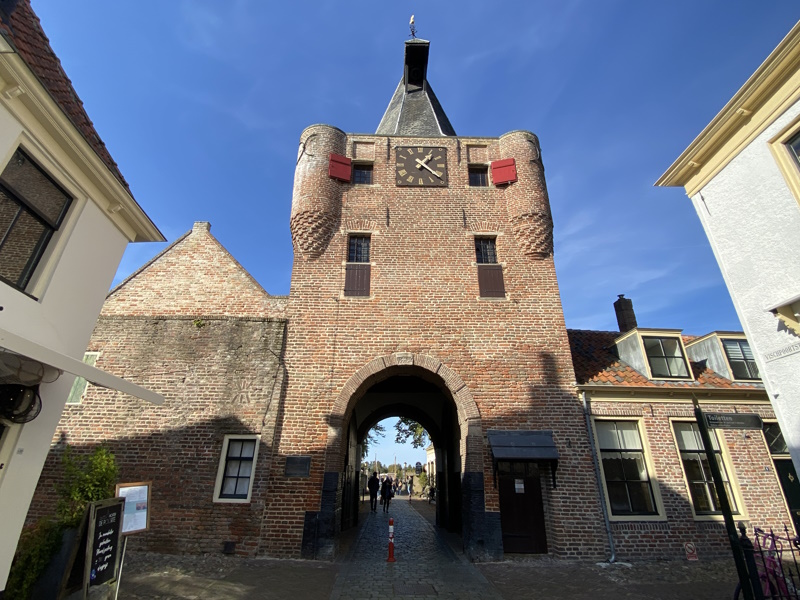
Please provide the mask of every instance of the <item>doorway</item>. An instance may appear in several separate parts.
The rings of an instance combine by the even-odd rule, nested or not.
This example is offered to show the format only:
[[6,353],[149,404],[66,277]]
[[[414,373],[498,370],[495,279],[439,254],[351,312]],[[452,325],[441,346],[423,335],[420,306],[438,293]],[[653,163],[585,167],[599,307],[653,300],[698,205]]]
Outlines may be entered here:
[[520,553],[543,554],[547,553],[547,542],[541,481],[539,464],[531,462],[515,462],[499,461],[497,469],[503,548],[504,553]]

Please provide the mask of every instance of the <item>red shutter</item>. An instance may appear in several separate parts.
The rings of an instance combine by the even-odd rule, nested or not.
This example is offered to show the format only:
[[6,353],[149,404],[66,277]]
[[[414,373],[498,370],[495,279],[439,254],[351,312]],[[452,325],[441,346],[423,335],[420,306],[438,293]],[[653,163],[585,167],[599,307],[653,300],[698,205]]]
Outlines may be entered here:
[[331,153],[330,155],[329,170],[329,177],[346,182],[350,182],[352,169],[351,164],[351,159],[344,156]]
[[518,181],[514,157],[507,159],[491,162],[492,178],[494,185],[502,185]]

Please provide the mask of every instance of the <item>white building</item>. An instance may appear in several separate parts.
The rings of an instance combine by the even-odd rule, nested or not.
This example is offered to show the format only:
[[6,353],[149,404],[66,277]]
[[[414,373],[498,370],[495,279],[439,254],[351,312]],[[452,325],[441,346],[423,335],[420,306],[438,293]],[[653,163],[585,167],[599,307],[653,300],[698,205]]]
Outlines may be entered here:
[[771,399],[795,466],[800,468],[800,325],[800,172],[800,23],[792,30],[744,85],[655,184],[659,186],[683,186],[691,199],[707,235]]
[[[48,42],[28,0],[0,6],[0,514],[3,518],[0,539],[0,590],[5,588],[11,561],[42,466],[76,373],[97,384],[118,389],[156,403],[164,401],[160,396],[83,363],[82,359],[96,319],[128,242],[164,241],[160,232],[134,200],[125,181],[93,127]],[[36,417],[36,390],[42,405]]]

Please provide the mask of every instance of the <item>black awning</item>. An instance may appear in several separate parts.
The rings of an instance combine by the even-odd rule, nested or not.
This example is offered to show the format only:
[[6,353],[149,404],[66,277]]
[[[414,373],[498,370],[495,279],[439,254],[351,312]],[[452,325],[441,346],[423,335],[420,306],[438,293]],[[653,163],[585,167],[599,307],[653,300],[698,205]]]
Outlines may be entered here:
[[487,433],[493,456],[494,469],[496,480],[497,466],[498,461],[522,461],[535,462],[552,461],[553,488],[556,487],[555,473],[557,462],[560,457],[554,441],[552,431],[544,430],[510,431],[490,430]]

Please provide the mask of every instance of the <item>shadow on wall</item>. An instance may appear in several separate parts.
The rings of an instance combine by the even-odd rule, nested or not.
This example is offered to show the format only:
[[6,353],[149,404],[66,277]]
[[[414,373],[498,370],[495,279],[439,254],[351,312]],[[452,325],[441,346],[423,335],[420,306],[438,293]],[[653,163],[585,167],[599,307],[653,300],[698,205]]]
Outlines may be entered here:
[[[253,556],[257,551],[266,498],[272,447],[256,438],[258,432],[248,428],[241,420],[229,416],[196,422],[192,425],[133,437],[126,436],[97,443],[72,445],[73,452],[78,457],[91,454],[98,445],[107,448],[115,455],[119,471],[118,480],[122,483],[152,481],[149,531],[130,536],[131,548],[168,553],[221,553],[225,543],[233,543],[236,554]],[[28,516],[28,524],[41,517],[54,514],[57,498],[56,490],[63,478],[61,459],[67,442],[64,433],[51,449],[40,478]],[[214,502],[220,493],[218,475],[226,460],[222,452],[227,452],[230,472],[237,471],[241,476],[255,462],[251,473],[252,485],[249,502]],[[254,461],[249,458],[248,446],[231,447],[230,440],[250,441],[249,448],[257,447]],[[246,481],[238,478],[240,491]]]

